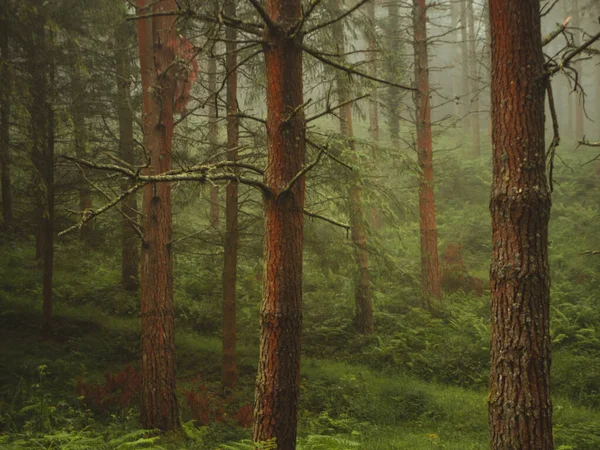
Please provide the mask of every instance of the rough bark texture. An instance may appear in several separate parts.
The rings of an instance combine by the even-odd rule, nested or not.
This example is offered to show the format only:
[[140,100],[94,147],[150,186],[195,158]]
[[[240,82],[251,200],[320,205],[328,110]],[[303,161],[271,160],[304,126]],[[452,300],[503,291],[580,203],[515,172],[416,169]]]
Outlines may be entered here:
[[1,4],[2,10],[0,20],[0,58],[2,61],[0,68],[0,102],[0,173],[2,196],[2,216],[4,226],[8,228],[12,226],[13,218],[10,167],[10,107],[11,79],[12,79],[9,60],[9,53],[8,36],[9,20],[7,16],[9,7],[7,0],[3,0]]
[[427,22],[425,0],[414,0],[413,16],[414,38],[413,42],[415,59],[415,78],[417,85],[417,90],[415,94],[418,163],[420,171],[419,178],[420,245],[421,253],[421,283],[425,306],[429,307],[432,299],[439,300],[441,296],[440,277],[437,244],[437,235],[434,193],[434,180],[432,156],[432,141],[428,59],[427,36]]
[[52,293],[54,242],[54,145],[53,112],[49,99],[51,83],[49,79],[54,69],[48,55],[49,42],[45,25],[44,8],[42,0],[35,0],[30,3],[29,29],[30,35],[26,46],[28,71],[30,79],[30,95],[31,101],[29,105],[30,131],[32,142],[32,160],[35,168],[36,198],[36,218],[38,222],[38,230],[36,234],[36,254],[43,262],[43,325],[48,330],[52,325],[52,314],[53,298]]
[[[224,248],[223,297],[223,360],[222,383],[225,389],[233,389],[237,382],[236,343],[237,328],[236,322],[237,255],[239,238],[238,223],[238,183],[232,180],[226,187],[226,216]],[[235,41],[237,37],[237,30],[231,27],[226,30],[226,70],[228,74],[227,81],[227,161],[236,161],[239,141],[239,123],[237,115],[238,108],[237,101],[237,58]],[[225,4],[225,13],[230,17],[236,17],[235,0],[227,0]]]
[[[133,39],[131,24],[123,21],[116,31],[115,44],[117,95],[117,109],[119,124],[119,155],[122,160],[135,166],[133,123],[133,113],[130,107],[130,84],[131,66],[129,54],[129,44]],[[121,284],[125,290],[134,291],[139,288],[139,267],[140,261],[139,238],[133,227],[137,222],[137,200],[135,195],[131,195],[122,202],[121,239],[122,252],[121,273]],[[130,187],[130,181],[124,180],[121,186],[123,192]]]
[[477,157],[480,156],[480,131],[479,108],[479,92],[478,61],[476,47],[477,42],[474,15],[474,0],[468,0],[467,14],[467,18],[469,42],[469,77],[471,94],[469,103],[471,112],[470,119],[472,139],[472,154]]
[[[174,430],[180,427],[176,389],[176,371],[174,329],[173,271],[172,238],[172,209],[171,188],[169,183],[155,183],[145,186],[143,202],[143,229],[144,235],[141,264],[141,303],[142,335],[141,373],[142,377],[141,396],[141,425],[147,429]],[[139,50],[143,92],[143,116],[144,142],[150,161],[147,174],[157,174],[171,170],[171,150],[173,131],[173,114],[174,82],[172,66],[175,57],[176,27],[173,16],[157,15],[152,18],[137,20]],[[175,0],[153,1],[152,12],[157,13],[177,10]],[[138,0],[139,13],[149,12],[145,6],[149,0]]]
[[[82,77],[82,63],[77,44],[72,43],[70,49],[71,55],[71,87],[70,91],[71,97],[71,116],[73,123],[74,141],[73,139],[76,157],[82,159],[86,159],[87,155],[87,133],[85,119],[85,82]],[[77,174],[77,187],[79,195],[79,211],[83,214],[87,211],[92,209],[92,195],[89,184],[86,177],[89,172],[89,169],[81,169]],[[93,228],[93,220],[89,220],[80,227],[80,238],[84,241],[89,239]]]
[[492,449],[553,450],[550,387],[549,276],[548,253],[548,224],[551,204],[546,172],[544,137],[544,103],[547,78],[544,73],[540,23],[540,2],[536,0],[490,0],[492,47],[493,180],[490,206],[492,221],[492,259],[490,273],[491,303],[491,361],[489,411]]
[[293,450],[296,446],[296,438],[300,380],[300,358],[302,315],[302,279],[303,213],[305,193],[304,177],[299,178],[289,191],[286,186],[303,167],[305,155],[305,117],[303,108],[302,57],[302,33],[296,33],[294,27],[302,15],[301,0],[266,0],[267,11],[275,25],[266,29],[264,50],[266,67],[267,130],[268,163],[264,179],[271,192],[265,196],[264,276],[260,331],[260,355],[255,394],[253,440],[257,443],[275,439],[279,450]]
[[[373,321],[372,302],[366,236],[361,198],[361,190],[358,169],[354,169],[349,179],[348,198],[348,209],[354,257],[356,266],[354,279],[355,287],[355,326],[359,333],[369,334],[374,332]],[[352,104],[348,103],[339,110],[339,119],[340,133],[345,139],[351,155],[356,155],[356,147],[354,139],[352,109]],[[337,90],[338,100],[340,104],[350,101],[350,88],[346,74],[340,74],[337,79]],[[337,44],[337,53],[341,55],[345,53],[345,40],[343,27],[341,21],[332,25],[333,39]],[[341,15],[342,0],[338,0],[336,15]],[[355,167],[359,166],[359,161],[355,160],[350,163]],[[341,62],[345,62],[343,57]]]
[[[211,97],[208,103],[208,138],[211,149],[211,155],[215,155],[218,151],[218,134],[217,111],[217,107],[215,99],[217,88],[216,78],[217,70],[216,58],[213,56],[209,56],[207,69],[208,75],[208,90]],[[210,185],[210,200],[209,219],[212,226],[216,228],[219,226],[219,191],[217,185]]]

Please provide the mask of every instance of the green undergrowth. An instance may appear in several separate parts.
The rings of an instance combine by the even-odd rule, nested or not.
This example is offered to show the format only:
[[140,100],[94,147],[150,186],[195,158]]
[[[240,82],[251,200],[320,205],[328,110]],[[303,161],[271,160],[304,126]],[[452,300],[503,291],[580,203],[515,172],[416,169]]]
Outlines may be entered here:
[[[249,432],[243,429],[215,423],[199,428],[194,426],[182,399],[182,416],[185,422],[183,436],[160,437],[137,429],[138,414],[135,408],[108,415],[97,414],[85,408],[76,398],[74,385],[77,379],[102,380],[104,370],[118,370],[128,363],[135,364],[139,327],[135,318],[115,318],[87,307],[57,306],[54,335],[42,337],[37,327],[39,308],[27,302],[17,302],[2,296],[0,321],[4,331],[0,349],[4,356],[1,363],[1,448],[60,448],[69,449],[90,448],[109,449],[142,448],[238,449],[249,448]],[[425,381],[414,376],[393,372],[379,372],[362,365],[324,359],[304,358],[302,366],[301,408],[299,426],[299,449],[470,449],[487,448],[486,392]],[[180,388],[197,374],[209,385],[218,383],[221,354],[219,337],[200,335],[189,329],[180,329],[177,334]],[[557,448],[590,450],[600,448],[600,414],[560,399],[555,400],[555,429]],[[238,350],[241,371],[238,396],[251,400],[257,355],[256,347],[241,344]]]

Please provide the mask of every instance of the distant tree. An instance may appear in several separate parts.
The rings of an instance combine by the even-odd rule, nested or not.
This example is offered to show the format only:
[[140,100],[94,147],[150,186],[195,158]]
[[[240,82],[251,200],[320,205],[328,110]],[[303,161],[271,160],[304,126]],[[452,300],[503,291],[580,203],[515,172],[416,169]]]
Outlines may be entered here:
[[[115,28],[115,54],[117,94],[117,111],[119,134],[119,157],[125,162],[132,166],[136,163],[134,148],[134,121],[130,95],[131,59],[130,50],[131,44],[134,40],[134,30],[131,22],[121,21]],[[139,288],[139,266],[140,262],[139,237],[136,231],[138,223],[137,198],[132,194],[124,199],[121,210],[122,214],[121,225],[121,284],[125,290],[134,291]],[[123,179],[121,186],[123,192],[131,187],[131,180]]]
[[2,217],[4,226],[10,228],[13,221],[12,194],[10,144],[10,124],[12,77],[10,64],[9,45],[9,31],[10,23],[9,10],[10,12],[9,0],[2,0],[0,16],[0,78],[2,81],[0,84],[0,171],[2,198]]
[[[217,58],[211,53],[208,58],[208,65],[207,69],[208,81],[208,92],[209,96],[208,105],[208,135],[211,157],[215,157],[219,150],[218,141],[217,103]],[[211,185],[209,197],[210,198],[209,219],[212,226],[218,229],[219,223],[219,190],[217,185]]]
[[[141,420],[143,428],[167,431],[180,429],[179,412],[176,391],[175,324],[174,318],[172,232],[172,204],[170,183],[153,183],[145,185],[143,200],[143,240],[141,258],[141,315],[142,327],[141,350]],[[137,0],[138,13],[152,17],[137,19],[138,40],[143,98],[143,126],[145,151],[149,159],[148,168],[144,170],[145,174],[158,175],[171,170],[171,150],[174,126],[175,76],[175,52],[177,37],[175,17],[168,14],[176,10],[176,0],[163,0],[157,1]]]
[[415,94],[415,113],[417,136],[417,155],[419,170],[419,200],[421,268],[421,285],[425,303],[429,307],[432,299],[439,300],[441,296],[440,274],[437,244],[437,231],[435,209],[431,116],[427,30],[427,8],[425,0],[414,0],[413,13],[413,22],[414,36],[413,40],[415,80],[417,90]]
[[[360,164],[356,156],[357,150],[354,136],[350,85],[346,74],[340,73],[337,79],[337,93],[339,103],[345,105],[340,109],[339,118],[340,132],[349,148],[351,156],[351,163],[355,166],[350,175],[348,193],[348,212],[350,219],[350,228],[353,247],[354,258],[356,266],[354,279],[355,295],[355,325],[358,333],[369,334],[374,332],[371,287],[367,247],[367,239],[364,222],[359,171]],[[346,49],[343,23],[337,22],[332,25],[332,35],[339,55],[345,55]],[[343,14],[339,8],[342,4],[342,0],[337,0],[336,16]],[[345,56],[340,56],[340,62],[345,63]]]
[[552,406],[550,392],[550,335],[549,324],[550,280],[548,258],[548,227],[551,203],[546,171],[544,104],[548,78],[542,50],[540,15],[540,2],[536,0],[490,0],[490,11],[492,46],[492,107],[493,175],[490,207],[492,220],[492,257],[490,273],[491,295],[491,361],[489,411],[492,449],[553,449],[552,426]]
[[470,90],[469,99],[469,104],[470,114],[469,119],[471,127],[472,143],[472,154],[477,157],[480,156],[480,126],[479,103],[479,67],[477,51],[477,45],[478,39],[474,16],[474,0],[468,0],[467,9],[467,19],[469,47],[469,85]]
[[[235,387],[237,380],[236,347],[236,336],[237,332],[236,319],[236,312],[237,258],[239,237],[238,222],[238,184],[237,180],[231,180],[227,185],[226,190],[224,256],[223,287],[223,359],[222,382],[224,388],[229,389]],[[228,26],[226,32],[227,110],[227,161],[235,162],[238,158],[239,130],[237,91],[238,86],[237,75],[237,29]],[[236,9],[235,0],[225,0],[224,11],[229,17],[236,18]]]

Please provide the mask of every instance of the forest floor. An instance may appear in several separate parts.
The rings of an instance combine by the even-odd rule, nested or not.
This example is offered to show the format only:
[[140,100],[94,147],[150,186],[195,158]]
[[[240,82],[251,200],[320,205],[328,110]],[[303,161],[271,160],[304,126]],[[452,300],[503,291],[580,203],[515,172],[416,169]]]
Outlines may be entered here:
[[[191,411],[182,394],[182,416],[186,423],[184,437],[149,438],[137,430],[137,415],[133,407],[94,413],[77,398],[76,385],[81,380],[102,382],[106,370],[116,373],[128,364],[136,365],[139,327],[137,318],[115,318],[89,306],[80,308],[57,305],[53,333],[45,336],[40,331],[39,308],[27,300],[19,302],[2,294],[0,322],[0,373],[1,397],[0,448],[162,448],[235,449],[251,448],[247,443],[249,431],[228,421],[212,422],[201,428],[193,427]],[[486,392],[430,383],[398,373],[377,373],[363,366],[328,360],[304,358],[302,372],[303,379],[299,433],[301,437],[300,449],[459,449],[488,449]],[[217,392],[220,369],[220,340],[214,336],[202,336],[190,330],[180,329],[177,335],[177,344],[180,390],[186,391],[198,376],[207,392]],[[598,441],[600,414],[556,398],[554,419],[557,449],[593,449]],[[237,395],[240,401],[251,402],[257,354],[256,349],[242,345],[238,347],[240,379]]]

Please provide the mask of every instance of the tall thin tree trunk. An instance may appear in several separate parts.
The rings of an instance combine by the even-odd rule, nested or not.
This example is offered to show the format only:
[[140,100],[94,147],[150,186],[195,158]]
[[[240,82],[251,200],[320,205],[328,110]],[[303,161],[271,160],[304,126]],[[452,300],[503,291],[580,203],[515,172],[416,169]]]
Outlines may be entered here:
[[470,98],[471,98],[469,78],[470,72],[469,57],[469,53],[467,9],[467,2],[470,0],[461,0],[460,6],[461,8],[460,14],[461,18],[461,55],[462,77],[461,76],[462,90],[461,100],[462,110],[463,130],[467,131],[470,127]]
[[255,395],[253,441],[260,442],[276,439],[278,449],[295,450],[300,386],[300,358],[302,319],[302,263],[305,185],[304,177],[300,177],[288,191],[286,187],[303,167],[305,156],[305,118],[303,106],[302,33],[297,33],[295,27],[302,15],[302,0],[266,0],[267,12],[275,25],[266,29],[264,50],[266,67],[267,129],[268,162],[264,179],[271,192],[265,196],[264,276],[260,331],[260,355]]
[[[376,22],[375,5],[374,1],[367,4],[367,15],[372,29],[369,34],[368,47],[369,71],[372,76],[377,76],[377,43],[375,38],[376,34]],[[369,125],[370,137],[375,144],[379,141],[379,129],[378,106],[378,92],[376,84],[371,93],[371,97],[369,101]]]
[[[460,51],[461,35],[462,31],[456,33],[455,40],[457,44],[452,47],[452,51],[455,52],[453,57],[452,86],[453,90],[452,93],[455,99],[455,111],[454,115],[458,118],[460,118],[463,112],[461,104],[462,100],[459,94],[461,90],[460,84],[462,71],[463,69],[459,63],[460,59]],[[455,2],[450,2],[451,14],[451,26],[453,30],[458,30],[460,26],[460,10],[459,5]]]
[[[87,133],[85,121],[85,83],[82,79],[82,62],[78,53],[79,49],[77,44],[71,43],[71,87],[70,91],[71,97],[71,113],[74,129],[74,145],[76,157],[82,159],[86,158],[87,148]],[[86,176],[89,171],[82,168],[83,172],[78,172],[77,187],[79,194],[79,209],[83,215],[84,213],[92,208],[92,194]],[[80,230],[80,236],[83,241],[88,240],[93,230],[93,220],[90,220],[83,224]]]
[[[135,166],[133,117],[133,113],[130,107],[130,84],[131,66],[129,52],[129,44],[133,39],[133,30],[130,23],[123,21],[116,30],[115,35],[116,80],[117,84],[117,109],[119,124],[119,155],[122,160]],[[131,194],[122,202],[121,239],[122,254],[121,269],[121,284],[125,290],[134,291],[139,288],[139,266],[140,262],[139,239],[133,227],[138,223],[137,210],[138,206],[136,196]],[[129,181],[123,180],[121,187],[123,191],[127,190],[131,185]]]
[[2,215],[4,227],[12,228],[13,217],[12,198],[12,187],[10,171],[10,107],[12,83],[12,76],[10,67],[8,37],[9,29],[9,21],[8,17],[9,5],[7,0],[3,0],[0,24],[0,57],[3,62],[0,69],[0,78],[2,81],[0,84],[0,171],[2,198]]
[[[211,149],[211,156],[215,155],[218,150],[218,133],[217,112],[216,97],[217,85],[216,81],[217,69],[216,58],[211,55],[208,59],[208,65],[207,69],[208,75],[208,88],[210,99],[208,103],[208,138]],[[209,216],[210,222],[213,227],[217,228],[219,224],[219,193],[217,185],[211,185],[210,190],[210,209]]]
[[[388,70],[390,73],[390,79],[398,79],[400,70],[399,59],[401,57],[400,50],[400,14],[397,2],[393,2],[388,5],[388,29],[387,33],[389,41],[390,56],[388,59]],[[388,117],[389,137],[394,147],[399,147],[400,143],[400,92],[398,88],[393,86],[388,86],[387,91],[389,112]]]
[[35,181],[37,186],[36,199],[36,218],[38,222],[38,230],[36,234],[36,255],[42,260],[43,274],[42,290],[43,300],[43,324],[45,329],[50,329],[52,325],[53,294],[52,285],[53,278],[54,232],[54,125],[52,106],[48,98],[50,91],[51,84],[47,77],[53,78],[54,67],[49,60],[49,43],[46,28],[46,19],[44,15],[44,6],[42,0],[33,0],[30,5],[30,39],[27,44],[27,60],[30,79],[30,92],[31,102],[29,106],[30,130],[32,141],[32,159],[36,172]]
[[[238,183],[230,180],[226,188],[226,218],[224,249],[223,296],[223,360],[222,383],[225,389],[233,389],[237,382],[236,343],[237,330],[236,319],[237,254],[239,237],[238,224]],[[226,58],[227,84],[227,161],[236,161],[239,142],[239,126],[237,96],[237,57],[236,48],[237,30],[230,26],[226,31]],[[228,17],[236,17],[236,9],[235,0],[226,0],[224,8]]]
[[[151,183],[144,188],[143,207],[143,234],[141,269],[141,310],[142,328],[141,351],[141,424],[146,429],[175,430],[180,428],[176,390],[175,327],[174,316],[172,234],[172,209],[171,188],[169,183]],[[137,20],[139,47],[143,94],[143,117],[144,143],[150,162],[146,174],[159,174],[171,170],[171,150],[174,124],[173,119],[174,77],[172,64],[175,58],[174,50],[176,45],[176,25],[174,17],[165,13],[176,11],[176,0],[161,0],[153,3],[151,11],[147,6],[150,0],[138,0],[138,12],[142,14],[152,12],[155,17]]]
[[[584,128],[583,92],[579,89],[576,90],[578,91],[573,93],[574,97],[575,119],[575,138],[578,140],[583,139],[585,133]],[[579,0],[573,0],[572,5],[573,27],[576,29],[574,37],[574,44],[576,47],[580,45],[581,40],[579,36],[581,25],[581,13],[579,7]],[[583,85],[584,76],[583,67],[580,61],[576,61],[574,65],[578,75],[579,84]]]
[[[355,325],[358,332],[365,334],[373,333],[373,317],[367,247],[360,187],[359,175],[356,168],[351,175],[349,181],[348,202],[351,234],[356,267],[355,272]],[[350,148],[352,154],[357,153],[354,139],[352,109],[352,104],[348,103],[340,109],[339,121],[340,133],[345,139],[347,144]],[[340,104],[347,102],[351,99],[350,92],[350,87],[345,74],[340,74],[337,79],[337,90],[338,100]],[[337,53],[343,55],[345,51],[345,37],[342,23],[338,22],[332,26],[333,38],[337,45]],[[337,0],[337,8],[336,15],[340,15],[343,0]],[[352,161],[355,167],[359,165],[358,161]],[[341,62],[345,62],[343,57]]]
[[469,103],[471,112],[470,119],[472,138],[472,154],[477,157],[480,156],[480,131],[479,108],[479,101],[478,60],[476,48],[476,34],[474,16],[474,0],[468,0],[467,11],[467,16],[469,43],[469,64],[470,78],[469,76],[471,94]]
[[421,281],[423,294],[426,307],[429,307],[432,299],[440,300],[441,296],[440,277],[437,244],[437,235],[434,193],[434,180],[432,156],[431,110],[430,105],[429,72],[427,40],[427,21],[425,0],[414,0],[413,19],[414,34],[415,78],[417,89],[415,95],[418,163],[420,171],[419,178],[420,243],[421,255]]
[[553,450],[550,388],[550,367],[551,361],[549,319],[550,281],[548,257],[548,227],[551,203],[547,180],[544,136],[545,128],[544,105],[547,80],[541,43],[540,4],[539,0],[490,0],[492,46],[493,181],[490,206],[492,221],[492,258],[490,271],[491,301],[491,360],[489,410],[492,449]]

